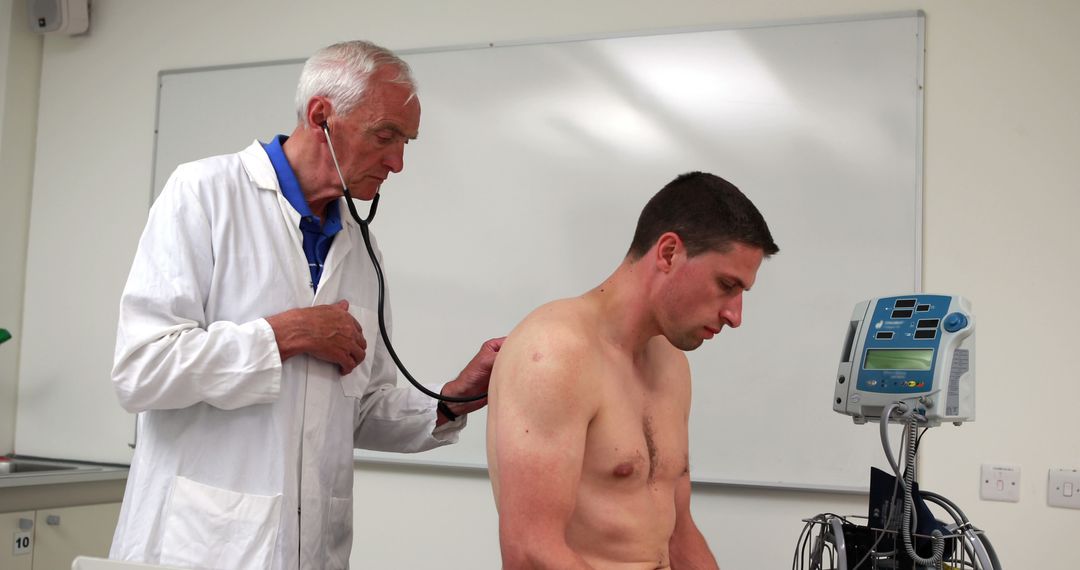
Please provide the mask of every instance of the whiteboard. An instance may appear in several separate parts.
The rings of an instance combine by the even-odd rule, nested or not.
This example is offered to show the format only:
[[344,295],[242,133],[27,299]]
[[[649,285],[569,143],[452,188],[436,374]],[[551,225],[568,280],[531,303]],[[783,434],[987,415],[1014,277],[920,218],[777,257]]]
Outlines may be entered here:
[[[865,298],[920,289],[922,15],[908,14],[871,19],[820,22],[404,52],[418,80],[422,112],[420,137],[406,148],[406,170],[387,181],[374,228],[385,257],[395,321],[395,347],[415,376],[430,384],[452,379],[485,339],[505,334],[532,309],[550,300],[582,294],[610,274],[626,253],[638,214],[649,197],[679,173],[700,169],[721,175],[741,188],[762,211],[782,252],[762,265],[755,288],[745,297],[744,324],[690,353],[694,395],[690,429],[692,478],[698,481],[834,490],[866,489],[868,465],[886,466],[874,428],[856,425],[830,408],[837,364],[852,305]],[[288,62],[161,72],[153,195],[177,164],[291,132],[296,120],[292,97],[302,62]],[[366,459],[483,467],[485,414],[475,413],[459,444],[415,456],[359,452]]]

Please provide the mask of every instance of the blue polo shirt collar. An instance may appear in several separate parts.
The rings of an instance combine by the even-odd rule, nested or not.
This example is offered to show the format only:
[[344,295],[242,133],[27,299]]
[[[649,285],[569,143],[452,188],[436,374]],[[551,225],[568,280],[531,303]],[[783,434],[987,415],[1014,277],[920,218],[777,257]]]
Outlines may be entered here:
[[284,135],[278,135],[268,143],[264,143],[263,146],[274,168],[283,195],[290,204],[301,216],[299,227],[303,235],[303,248],[308,261],[311,274],[311,287],[315,291],[320,280],[323,267],[334,237],[342,228],[338,205],[338,201],[329,202],[326,209],[326,219],[324,224],[312,211],[304,196],[294,172],[286,157],[282,146],[288,137]]
[[[304,196],[294,172],[285,155],[282,144],[289,138],[285,135],[278,135],[268,143],[264,143],[263,146],[274,168],[283,194],[286,199],[301,216],[302,222],[306,221],[318,224],[322,221],[311,210]],[[331,237],[341,229],[341,222],[338,207],[338,201],[329,203],[326,210],[326,223],[320,225],[324,234]]]

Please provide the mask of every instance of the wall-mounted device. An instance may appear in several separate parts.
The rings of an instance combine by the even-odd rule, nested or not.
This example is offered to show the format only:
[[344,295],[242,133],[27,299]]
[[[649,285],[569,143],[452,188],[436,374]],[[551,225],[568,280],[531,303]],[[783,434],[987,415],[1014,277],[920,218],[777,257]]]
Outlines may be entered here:
[[833,407],[835,411],[852,416],[856,424],[879,420],[884,409],[892,403],[903,403],[918,416],[920,425],[936,426],[944,422],[960,423],[975,420],[974,319],[968,300],[957,296],[912,294],[871,299],[857,304],[851,318],[836,379]]
[[28,17],[31,30],[40,33],[56,33],[70,35],[75,35],[87,32],[89,27],[89,0],[26,0]]

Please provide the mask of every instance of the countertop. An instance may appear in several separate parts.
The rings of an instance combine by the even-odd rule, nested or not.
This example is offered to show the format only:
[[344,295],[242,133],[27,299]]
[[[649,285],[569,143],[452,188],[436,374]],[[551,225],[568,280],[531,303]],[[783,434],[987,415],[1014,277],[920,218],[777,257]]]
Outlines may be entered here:
[[0,458],[0,464],[7,463],[12,465],[29,464],[34,465],[34,470],[11,472],[4,472],[0,468],[0,488],[46,485],[80,483],[126,479],[129,470],[126,466],[30,457],[10,456],[6,458]]

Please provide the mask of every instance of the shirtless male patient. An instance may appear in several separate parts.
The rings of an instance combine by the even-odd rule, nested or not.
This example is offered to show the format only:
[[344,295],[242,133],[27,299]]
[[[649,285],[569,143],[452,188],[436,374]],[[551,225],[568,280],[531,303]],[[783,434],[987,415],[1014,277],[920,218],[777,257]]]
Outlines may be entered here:
[[690,370],[684,351],[694,350],[726,327],[740,326],[743,296],[753,285],[762,259],[779,251],[757,208],[735,186],[714,175],[697,172],[681,175],[653,197],[642,211],[629,253],[609,278],[582,296],[548,303],[528,315],[507,338],[495,363],[490,385],[487,440],[489,467],[498,514],[502,560],[506,569],[717,569],[717,562],[690,514],[688,424],[691,396]]

